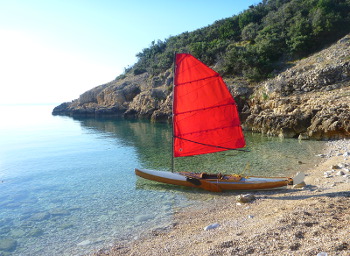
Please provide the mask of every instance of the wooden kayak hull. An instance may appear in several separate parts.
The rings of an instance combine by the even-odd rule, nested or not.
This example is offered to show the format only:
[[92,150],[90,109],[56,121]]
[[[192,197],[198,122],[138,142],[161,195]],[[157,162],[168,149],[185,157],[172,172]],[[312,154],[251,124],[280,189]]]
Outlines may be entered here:
[[208,175],[207,174],[208,178],[201,178],[202,174],[198,173],[183,173],[160,171],[144,169],[135,169],[136,175],[143,178],[159,182],[164,183],[182,186],[193,187],[199,188],[214,192],[220,192],[226,190],[251,190],[270,189],[284,187],[288,185],[293,183],[293,179],[285,177],[264,177],[254,176],[242,177],[235,175],[224,175],[220,177],[215,178],[209,177],[214,175]]

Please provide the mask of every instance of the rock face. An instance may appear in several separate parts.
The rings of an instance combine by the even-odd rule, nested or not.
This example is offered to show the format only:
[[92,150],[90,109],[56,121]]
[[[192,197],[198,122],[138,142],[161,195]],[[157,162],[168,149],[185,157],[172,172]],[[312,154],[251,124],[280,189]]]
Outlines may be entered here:
[[350,97],[350,36],[348,35],[330,47],[308,58],[304,59],[276,77],[260,84],[255,92],[250,104],[249,114],[244,124],[245,128],[254,131],[276,136],[291,137],[322,139],[350,137],[350,113],[349,109]]
[[52,110],[54,115],[68,115],[72,116],[91,115],[104,115],[143,118],[152,119],[156,121],[168,120],[171,115],[171,102],[172,78],[170,72],[166,72],[161,78],[157,77],[152,78],[146,73],[135,76],[126,76],[125,78],[116,80],[96,87],[84,93],[77,99],[69,103],[63,103]]
[[[328,48],[298,62],[294,63],[292,67],[281,73],[273,79],[255,85],[237,79],[233,81],[225,80],[235,98],[239,108],[244,129],[275,136],[292,137],[303,139],[322,139],[350,137],[350,41],[350,35],[347,35],[336,43]],[[155,121],[171,121],[172,93],[172,73],[168,71],[157,76],[152,76],[147,73],[136,75],[126,74],[124,78],[115,80],[106,84],[98,86],[84,93],[77,99],[69,103],[64,103],[58,106],[53,110],[53,114],[74,116],[83,115],[108,115],[138,118],[146,118]]]

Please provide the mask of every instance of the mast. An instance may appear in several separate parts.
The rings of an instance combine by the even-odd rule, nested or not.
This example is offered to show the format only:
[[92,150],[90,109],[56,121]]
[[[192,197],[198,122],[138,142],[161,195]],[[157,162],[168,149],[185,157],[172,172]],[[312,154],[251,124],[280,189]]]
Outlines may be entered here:
[[176,51],[174,52],[173,65],[174,63],[173,70],[173,87],[172,104],[172,116],[171,114],[172,120],[172,150],[171,167],[171,171],[174,172],[175,165],[174,156],[174,139],[175,141],[174,132],[174,101],[175,85],[175,81],[176,63]]

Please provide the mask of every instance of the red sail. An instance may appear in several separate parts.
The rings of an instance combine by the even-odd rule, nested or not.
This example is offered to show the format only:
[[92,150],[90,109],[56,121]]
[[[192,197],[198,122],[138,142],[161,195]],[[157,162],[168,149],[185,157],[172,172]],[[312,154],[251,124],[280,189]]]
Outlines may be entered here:
[[236,104],[233,98],[220,75],[189,54],[176,54],[176,63],[174,84],[173,115],[174,143],[174,156],[178,157],[196,155],[216,152],[231,149],[241,148],[245,146],[245,141],[241,127]]

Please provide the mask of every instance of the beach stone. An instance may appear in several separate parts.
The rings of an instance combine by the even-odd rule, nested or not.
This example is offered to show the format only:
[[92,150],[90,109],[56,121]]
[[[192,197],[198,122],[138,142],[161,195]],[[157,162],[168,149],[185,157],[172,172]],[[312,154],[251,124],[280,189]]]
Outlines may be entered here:
[[344,242],[340,244],[336,246],[335,245],[335,249],[338,251],[347,250],[349,248],[350,248],[349,244],[346,242]]
[[345,157],[349,157],[350,156],[350,152],[346,152],[342,155]]
[[233,241],[225,241],[224,243],[223,241],[219,247],[222,248],[230,248],[234,246]]
[[214,224],[209,225],[205,227],[204,228],[205,232],[206,231],[218,228],[220,225],[218,223],[214,223]]
[[346,174],[344,172],[340,170],[341,171],[339,171],[335,174],[338,176],[342,176]]
[[0,250],[3,251],[7,252],[14,251],[16,249],[17,245],[17,241],[13,239],[6,238],[4,239],[0,239]]
[[247,203],[251,202],[256,199],[254,195],[250,194],[244,194],[246,195],[242,195],[236,196],[236,201],[240,203]]
[[331,172],[329,171],[325,172],[324,171],[324,176],[325,178],[329,178],[332,177],[331,174]]
[[347,164],[346,163],[341,163],[337,165],[341,168],[343,168],[347,167]]

